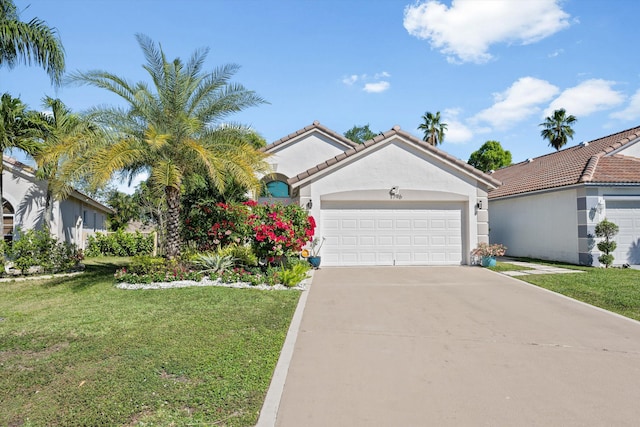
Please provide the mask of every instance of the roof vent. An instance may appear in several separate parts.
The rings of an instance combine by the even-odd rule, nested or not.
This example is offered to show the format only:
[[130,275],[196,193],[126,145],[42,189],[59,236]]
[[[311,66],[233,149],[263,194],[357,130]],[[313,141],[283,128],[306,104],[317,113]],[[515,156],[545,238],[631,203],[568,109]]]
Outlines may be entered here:
[[527,163],[531,163],[535,160],[533,158],[529,158],[528,160],[527,158]]
[[583,141],[580,144],[580,146],[585,147],[589,145],[589,142]]

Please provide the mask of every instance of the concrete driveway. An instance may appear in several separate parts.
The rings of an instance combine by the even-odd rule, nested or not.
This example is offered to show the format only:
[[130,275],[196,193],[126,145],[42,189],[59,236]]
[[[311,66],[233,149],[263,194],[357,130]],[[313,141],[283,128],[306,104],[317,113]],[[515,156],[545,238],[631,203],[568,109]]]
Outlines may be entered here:
[[307,301],[277,414],[276,426],[480,426],[574,426],[637,425],[640,421],[640,324],[477,267],[378,267],[374,268],[325,268],[316,272]]

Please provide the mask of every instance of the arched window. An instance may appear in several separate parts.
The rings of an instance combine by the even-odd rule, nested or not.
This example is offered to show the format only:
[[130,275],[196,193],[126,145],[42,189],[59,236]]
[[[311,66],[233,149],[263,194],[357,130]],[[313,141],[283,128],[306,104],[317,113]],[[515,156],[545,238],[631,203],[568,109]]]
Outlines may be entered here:
[[3,237],[5,241],[9,242],[13,240],[13,236],[14,218],[15,214],[13,206],[7,201],[3,198]]
[[289,198],[289,186],[286,182],[277,180],[267,182],[263,191],[262,197],[281,198]]

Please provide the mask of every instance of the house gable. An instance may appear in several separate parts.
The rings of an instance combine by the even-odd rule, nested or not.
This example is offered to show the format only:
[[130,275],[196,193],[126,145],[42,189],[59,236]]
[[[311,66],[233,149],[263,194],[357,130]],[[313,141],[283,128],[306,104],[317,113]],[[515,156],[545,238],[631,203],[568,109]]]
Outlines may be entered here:
[[328,158],[336,156],[345,151],[354,147],[355,143],[321,125],[317,120],[313,124],[276,141],[262,150],[270,155],[266,162],[271,164],[275,172],[289,178],[311,167]]
[[[289,179],[291,185],[297,187],[320,178],[349,166],[350,170],[349,175],[363,176],[367,179],[386,179],[390,176],[402,176],[408,183],[417,176],[430,179],[430,185],[436,187],[441,180],[449,181],[452,174],[474,185],[479,184],[487,190],[495,188],[500,185],[499,181],[439,149],[428,144],[401,130],[396,126],[391,130],[319,164]],[[442,174],[438,180],[435,176],[429,177],[430,174],[438,174],[438,170]],[[415,165],[411,162],[406,164],[402,162],[415,159]],[[344,184],[352,188],[352,181]],[[407,153],[413,156],[407,157]]]

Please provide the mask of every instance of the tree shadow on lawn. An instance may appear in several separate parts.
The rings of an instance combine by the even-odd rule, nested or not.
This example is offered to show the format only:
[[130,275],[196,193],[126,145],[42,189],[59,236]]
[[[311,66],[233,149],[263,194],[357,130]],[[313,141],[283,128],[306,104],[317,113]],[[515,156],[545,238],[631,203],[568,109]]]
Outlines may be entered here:
[[73,292],[78,292],[86,290],[94,286],[106,282],[104,281],[112,282],[114,274],[116,270],[128,264],[128,258],[118,259],[111,258],[99,259],[89,259],[85,265],[85,269],[81,274],[74,276],[64,276],[46,280],[42,287],[50,288],[62,285],[68,285]]

